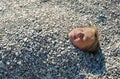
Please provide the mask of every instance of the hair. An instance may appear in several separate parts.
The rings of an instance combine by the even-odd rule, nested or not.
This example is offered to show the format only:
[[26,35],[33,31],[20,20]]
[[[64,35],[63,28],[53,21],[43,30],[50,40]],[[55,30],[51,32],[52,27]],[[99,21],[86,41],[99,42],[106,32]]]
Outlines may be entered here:
[[95,33],[95,40],[92,45],[89,46],[83,49],[83,51],[94,53],[95,53],[99,50],[100,46],[99,41],[99,36],[97,28],[95,25],[90,25],[86,27],[88,27],[94,29]]

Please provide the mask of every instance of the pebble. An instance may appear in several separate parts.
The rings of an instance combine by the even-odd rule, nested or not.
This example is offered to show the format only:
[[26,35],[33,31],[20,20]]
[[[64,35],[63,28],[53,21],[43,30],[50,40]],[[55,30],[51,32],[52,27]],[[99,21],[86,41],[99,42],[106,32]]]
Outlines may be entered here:
[[25,40],[23,41],[27,41],[27,37],[23,39]]
[[67,52],[63,51],[61,53],[62,55],[66,53]]
[[10,64],[9,60],[8,62],[6,62],[7,65],[11,65]]
[[2,7],[0,7],[0,11],[2,11]]
[[62,47],[61,50],[64,50],[66,48]]
[[1,61],[0,62],[0,68],[4,68],[5,64]]
[[47,74],[46,78],[47,76],[47,79],[51,79],[51,74]]
[[22,62],[20,61],[18,61],[17,64],[21,65]]
[[19,54],[19,52],[16,52],[15,55],[18,56]]

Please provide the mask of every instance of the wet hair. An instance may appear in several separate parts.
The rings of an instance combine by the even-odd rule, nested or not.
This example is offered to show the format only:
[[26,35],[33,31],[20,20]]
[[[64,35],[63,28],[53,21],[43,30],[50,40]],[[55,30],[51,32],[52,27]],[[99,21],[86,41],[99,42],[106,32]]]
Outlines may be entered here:
[[94,41],[92,45],[91,43],[91,45],[86,47],[86,48],[83,49],[83,51],[94,53],[95,53],[99,50],[100,46],[99,41],[99,36],[97,28],[95,25],[90,25],[86,27],[94,29],[95,33],[94,37],[95,35],[95,41]]

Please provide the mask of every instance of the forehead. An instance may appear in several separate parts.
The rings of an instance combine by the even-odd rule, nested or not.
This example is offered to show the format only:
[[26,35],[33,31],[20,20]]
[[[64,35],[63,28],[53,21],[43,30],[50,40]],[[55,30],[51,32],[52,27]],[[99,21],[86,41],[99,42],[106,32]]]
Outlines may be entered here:
[[87,27],[83,28],[80,29],[83,29],[86,33],[95,34],[95,28]]
[[87,36],[89,40],[94,40],[95,38],[95,29],[93,28],[86,27],[88,28],[84,28],[84,32],[86,36]]

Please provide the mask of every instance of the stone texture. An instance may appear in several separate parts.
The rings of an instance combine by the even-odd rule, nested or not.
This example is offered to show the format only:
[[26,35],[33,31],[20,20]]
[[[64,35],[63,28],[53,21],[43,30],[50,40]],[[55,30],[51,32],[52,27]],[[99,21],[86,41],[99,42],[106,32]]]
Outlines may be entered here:
[[[1,0],[0,3],[0,40],[0,79],[57,79],[111,79],[116,79],[120,78],[120,30],[120,0]],[[83,25],[87,25],[90,23],[95,24],[98,28],[100,35],[100,40],[101,50],[95,54],[90,54],[82,51],[73,46],[70,42],[67,37],[68,32],[73,28],[79,27]]]

